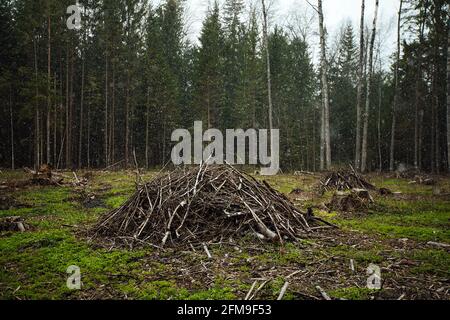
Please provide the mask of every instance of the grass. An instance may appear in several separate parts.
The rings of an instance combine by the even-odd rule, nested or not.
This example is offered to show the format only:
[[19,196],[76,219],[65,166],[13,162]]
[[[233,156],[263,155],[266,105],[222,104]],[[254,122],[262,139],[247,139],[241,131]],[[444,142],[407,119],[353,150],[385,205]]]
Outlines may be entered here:
[[[80,192],[67,187],[32,187],[7,193],[28,207],[0,211],[0,217],[23,216],[33,229],[24,233],[0,232],[0,299],[77,299],[81,298],[160,299],[241,299],[249,290],[254,278],[264,271],[273,277],[261,292],[262,296],[269,299],[276,298],[285,281],[283,276],[295,270],[305,270],[313,275],[326,259],[332,259],[335,263],[328,268],[343,268],[334,286],[325,288],[331,297],[346,299],[368,299],[375,293],[365,288],[363,281],[352,278],[347,263],[351,259],[364,268],[369,262],[387,266],[394,259],[407,259],[415,262],[406,272],[412,275],[433,275],[448,278],[450,271],[450,257],[447,251],[426,247],[426,242],[431,241],[450,243],[450,201],[432,196],[432,187],[408,184],[407,180],[374,178],[373,183],[413,196],[410,200],[405,200],[379,197],[367,215],[346,217],[336,212],[314,211],[320,216],[341,226],[343,233],[374,236],[378,240],[371,244],[360,246],[337,239],[334,244],[323,246],[317,239],[305,239],[296,244],[287,244],[282,248],[274,244],[264,244],[264,251],[235,250],[231,247],[210,247],[214,260],[209,262],[202,252],[160,252],[152,248],[107,250],[89,243],[82,237],[75,234],[72,228],[63,226],[90,226],[106,211],[120,206],[135,189],[135,176],[133,172],[95,172],[85,193],[93,193],[104,202],[105,207],[84,208],[80,201]],[[277,190],[287,195],[295,188],[311,192],[318,177],[310,176],[281,176],[264,178]],[[284,299],[296,299],[298,291],[317,295],[314,283],[307,278],[298,283],[292,280]],[[80,266],[82,279],[82,290],[73,291],[66,288],[67,268],[71,265]],[[403,252],[391,247],[388,240],[407,238],[422,245],[415,249]],[[6,171],[1,174],[0,180],[24,179],[24,172]],[[300,204],[305,207],[326,202],[333,194],[328,193],[323,196]],[[193,279],[183,276],[182,269],[190,269]],[[149,171],[142,174],[146,180],[157,173]],[[240,246],[244,248],[248,240],[242,240]],[[354,286],[358,280],[360,287]]]

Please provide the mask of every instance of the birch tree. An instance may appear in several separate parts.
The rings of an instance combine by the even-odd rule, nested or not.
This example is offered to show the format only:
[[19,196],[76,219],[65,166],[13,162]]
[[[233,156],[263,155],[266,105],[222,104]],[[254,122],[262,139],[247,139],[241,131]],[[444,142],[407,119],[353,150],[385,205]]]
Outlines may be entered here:
[[267,12],[265,2],[266,1],[262,0],[263,22],[263,40],[266,54],[267,74],[267,87],[268,93],[269,123],[269,127],[270,137],[272,132],[273,126],[272,96],[271,79],[270,54],[269,49],[268,33],[268,29]]
[[331,165],[331,149],[330,132],[330,128],[329,124],[330,122],[329,99],[329,92],[328,79],[327,75],[328,67],[326,55],[326,44],[324,24],[324,19],[322,5],[322,0],[318,0],[318,7],[317,9],[319,17],[319,30],[320,36],[321,58],[321,72],[322,90],[323,110],[322,125],[325,143],[325,155],[326,169],[330,169]]
[[394,171],[395,159],[395,144],[396,122],[397,121],[396,116],[397,108],[399,92],[398,91],[398,78],[400,58],[401,44],[401,24],[402,12],[403,0],[400,0],[400,4],[398,13],[397,32],[397,46],[395,67],[394,76],[394,98],[392,110],[391,138],[390,149],[390,156],[389,167],[391,172]]
[[356,118],[356,134],[355,157],[355,166],[358,171],[361,167],[361,107],[362,103],[363,81],[364,58],[365,38],[364,36],[365,4],[365,0],[362,0],[361,10],[360,31],[360,43],[359,56],[358,77],[357,98],[356,109],[357,113]]
[[361,157],[361,171],[364,172],[367,170],[367,155],[368,133],[369,116],[371,93],[371,85],[373,70],[373,57],[376,34],[377,20],[379,4],[379,0],[376,0],[375,5],[375,11],[373,21],[369,52],[368,60],[368,70],[366,92],[366,103],[363,118],[364,121],[363,126],[362,154]]

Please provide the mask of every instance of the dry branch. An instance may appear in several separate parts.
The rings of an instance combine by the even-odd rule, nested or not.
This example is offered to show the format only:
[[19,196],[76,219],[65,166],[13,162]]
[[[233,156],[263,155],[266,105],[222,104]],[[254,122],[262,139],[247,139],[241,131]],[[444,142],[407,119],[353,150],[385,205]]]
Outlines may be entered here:
[[192,243],[199,245],[220,239],[259,235],[266,240],[282,243],[286,240],[294,241],[312,231],[309,224],[319,222],[313,217],[305,218],[305,214],[301,212],[282,194],[273,189],[266,183],[261,183],[249,175],[241,172],[229,165],[213,166],[203,164],[197,167],[180,169],[165,174],[161,174],[148,183],[142,185],[121,207],[103,215],[93,230],[94,237],[99,236],[117,238],[126,237],[161,246],[188,245]]

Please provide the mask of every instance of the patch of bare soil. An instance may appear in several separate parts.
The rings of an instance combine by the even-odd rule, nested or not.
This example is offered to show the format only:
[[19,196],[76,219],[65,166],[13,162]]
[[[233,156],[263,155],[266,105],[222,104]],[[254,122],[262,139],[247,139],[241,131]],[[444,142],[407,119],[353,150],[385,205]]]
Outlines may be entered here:
[[67,199],[67,201],[73,201],[77,202],[82,206],[87,209],[97,208],[101,207],[105,208],[107,207],[105,202],[100,195],[94,192],[89,192],[85,190],[87,189],[79,189],[81,190],[76,190],[76,195]]
[[26,221],[21,217],[15,216],[10,217],[0,218],[0,232],[8,231],[19,232],[24,232],[31,229],[31,226],[24,222]]
[[291,199],[295,201],[309,201],[313,200],[317,196],[314,192],[304,191],[298,188],[290,192],[289,197]]

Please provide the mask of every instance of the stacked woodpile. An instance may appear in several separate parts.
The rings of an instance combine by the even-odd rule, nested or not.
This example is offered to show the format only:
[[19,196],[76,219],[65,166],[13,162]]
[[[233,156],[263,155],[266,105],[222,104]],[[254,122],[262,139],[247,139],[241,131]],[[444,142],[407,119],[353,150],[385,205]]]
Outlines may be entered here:
[[251,238],[275,242],[294,241],[317,229],[313,224],[324,223],[321,219],[301,212],[283,195],[272,188],[265,182],[261,182],[229,165],[211,166],[204,164],[195,168],[181,169],[159,176],[141,187],[121,207],[103,215],[93,230],[94,237],[100,236],[116,240],[133,241],[152,244],[158,247],[205,243],[211,241],[226,241],[249,235]]

